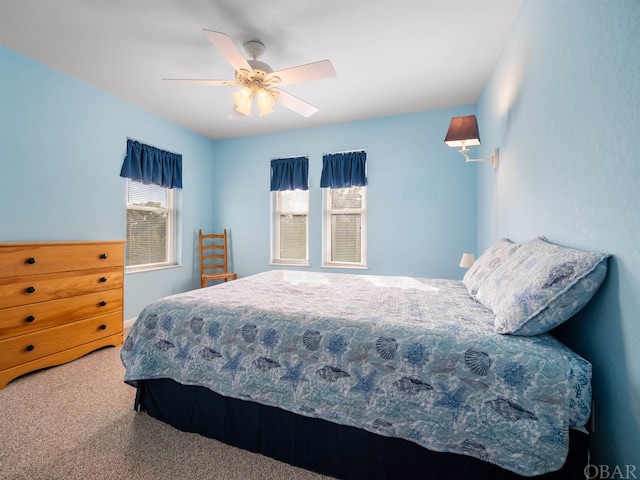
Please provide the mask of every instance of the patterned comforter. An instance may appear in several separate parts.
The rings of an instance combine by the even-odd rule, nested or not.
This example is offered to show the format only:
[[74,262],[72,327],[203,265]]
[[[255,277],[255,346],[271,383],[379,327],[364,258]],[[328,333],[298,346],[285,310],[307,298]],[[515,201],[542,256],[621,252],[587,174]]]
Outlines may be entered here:
[[167,297],[148,305],[139,316],[125,342],[120,355],[126,368],[125,381],[135,387],[141,379],[170,378],[182,384],[205,386],[222,395],[258,402],[300,414],[358,427],[381,435],[405,438],[431,450],[469,455],[529,477],[558,469],[564,463],[568,448],[568,428],[583,426],[589,417],[591,365],[548,334],[531,337],[500,335],[493,332],[493,313],[470,298],[462,282],[438,279],[282,271],[274,270],[207,288]]

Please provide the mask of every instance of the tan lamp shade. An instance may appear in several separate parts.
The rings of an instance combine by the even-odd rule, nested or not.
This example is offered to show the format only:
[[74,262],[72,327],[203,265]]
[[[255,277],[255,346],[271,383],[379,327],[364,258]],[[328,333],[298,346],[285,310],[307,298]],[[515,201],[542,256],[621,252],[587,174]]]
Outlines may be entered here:
[[459,266],[459,267],[464,268],[470,268],[473,264],[475,260],[473,253],[463,253]]

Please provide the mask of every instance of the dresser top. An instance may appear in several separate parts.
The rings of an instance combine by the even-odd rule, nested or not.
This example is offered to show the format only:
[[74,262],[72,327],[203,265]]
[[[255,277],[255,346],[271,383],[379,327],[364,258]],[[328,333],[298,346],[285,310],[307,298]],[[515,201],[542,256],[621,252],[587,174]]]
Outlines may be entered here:
[[48,241],[26,242],[0,242],[0,247],[32,246],[57,245],[72,245],[95,244],[124,244],[126,240],[109,240],[105,241],[93,240],[88,240],[84,241]]

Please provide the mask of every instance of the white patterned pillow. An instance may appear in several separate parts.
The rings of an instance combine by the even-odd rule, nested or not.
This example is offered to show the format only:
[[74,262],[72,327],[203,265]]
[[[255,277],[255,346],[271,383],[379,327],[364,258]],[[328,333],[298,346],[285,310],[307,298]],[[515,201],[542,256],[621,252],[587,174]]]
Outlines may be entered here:
[[463,277],[463,281],[471,297],[475,298],[480,287],[489,274],[490,274],[514,252],[518,249],[520,245],[516,244],[505,238],[502,238],[489,248],[483,252],[468,270]]
[[605,278],[607,269],[606,260],[610,255],[593,252],[586,252],[551,244],[543,237],[538,237],[524,244],[487,277],[477,293],[477,300],[495,313],[494,328],[496,332],[530,336],[548,331],[564,322],[576,313],[590,300]]

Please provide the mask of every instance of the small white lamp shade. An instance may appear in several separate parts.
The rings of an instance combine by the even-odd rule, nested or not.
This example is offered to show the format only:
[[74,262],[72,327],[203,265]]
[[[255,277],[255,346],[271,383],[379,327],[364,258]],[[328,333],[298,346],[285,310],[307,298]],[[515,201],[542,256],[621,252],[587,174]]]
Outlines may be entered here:
[[473,264],[475,260],[473,253],[463,253],[459,266],[459,267],[464,268],[470,268]]

